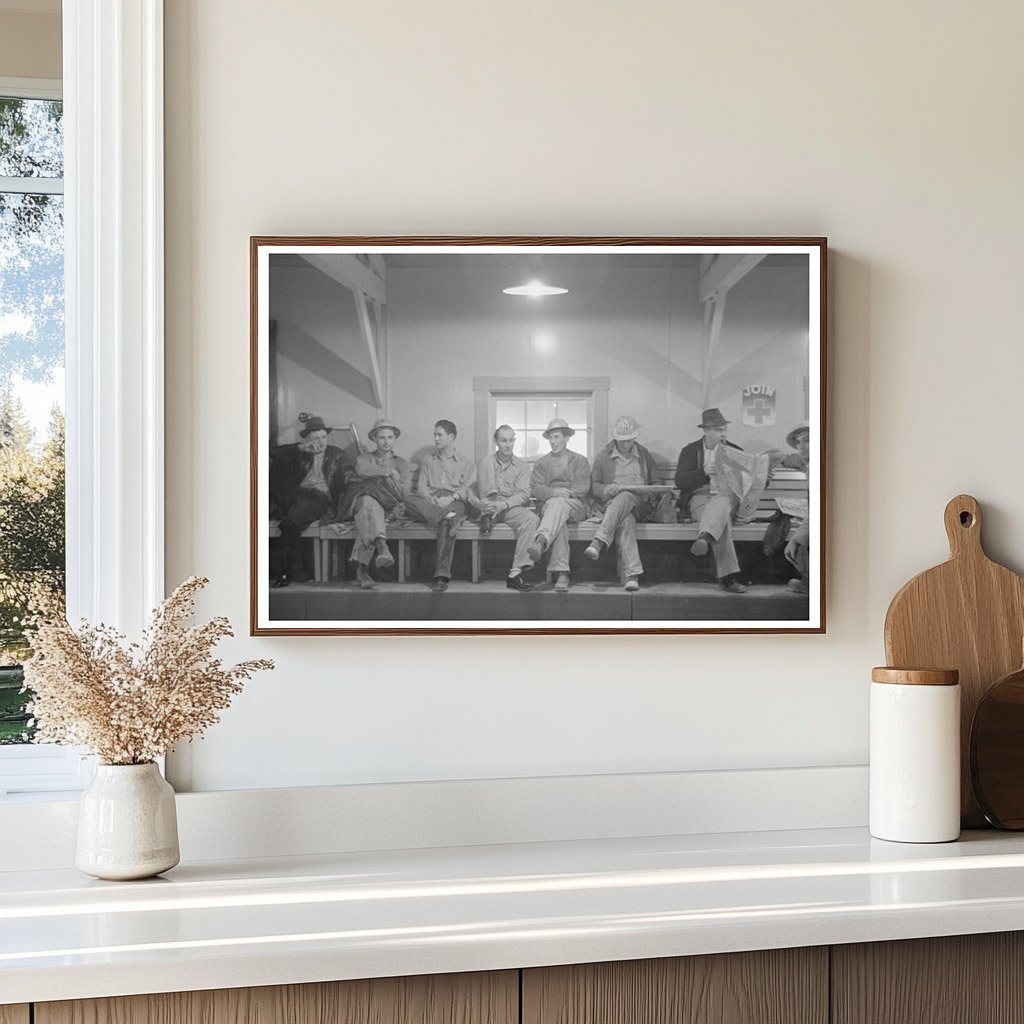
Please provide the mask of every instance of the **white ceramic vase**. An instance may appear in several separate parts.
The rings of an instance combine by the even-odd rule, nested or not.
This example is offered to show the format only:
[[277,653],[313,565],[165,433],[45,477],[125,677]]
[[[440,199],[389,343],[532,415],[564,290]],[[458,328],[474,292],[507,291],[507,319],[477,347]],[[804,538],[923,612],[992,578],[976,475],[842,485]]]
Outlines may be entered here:
[[161,775],[156,763],[137,765],[97,765],[93,782],[83,794],[80,805],[76,859],[78,869],[97,878],[113,880],[126,880],[152,877],[175,866],[180,861],[174,791]]

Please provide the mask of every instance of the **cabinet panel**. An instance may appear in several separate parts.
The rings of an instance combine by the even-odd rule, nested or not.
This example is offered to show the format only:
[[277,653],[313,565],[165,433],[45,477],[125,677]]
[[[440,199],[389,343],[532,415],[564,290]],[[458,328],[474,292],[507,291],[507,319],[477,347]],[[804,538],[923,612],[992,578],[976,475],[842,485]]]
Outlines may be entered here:
[[518,1024],[518,977],[515,971],[496,972],[444,975],[137,996],[36,1004],[35,1024]]
[[834,1024],[970,1024],[1001,1024],[1024,1020],[1024,933],[997,933],[991,934],[836,946],[832,948],[832,999]]
[[523,1024],[751,1024],[826,1024],[828,1017],[828,952],[826,948],[763,951],[534,969],[523,971]]
[[30,1024],[29,1008],[27,1004],[12,1005],[0,1006],[0,1024]]

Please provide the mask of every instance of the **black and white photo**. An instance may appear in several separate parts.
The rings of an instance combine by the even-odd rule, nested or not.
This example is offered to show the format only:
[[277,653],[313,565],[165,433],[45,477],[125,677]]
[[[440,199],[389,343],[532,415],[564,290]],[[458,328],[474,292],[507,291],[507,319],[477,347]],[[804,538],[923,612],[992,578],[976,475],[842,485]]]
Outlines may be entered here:
[[252,238],[252,630],[257,634],[395,632],[819,632],[824,630],[823,464],[826,246],[823,239],[507,238],[274,238]]

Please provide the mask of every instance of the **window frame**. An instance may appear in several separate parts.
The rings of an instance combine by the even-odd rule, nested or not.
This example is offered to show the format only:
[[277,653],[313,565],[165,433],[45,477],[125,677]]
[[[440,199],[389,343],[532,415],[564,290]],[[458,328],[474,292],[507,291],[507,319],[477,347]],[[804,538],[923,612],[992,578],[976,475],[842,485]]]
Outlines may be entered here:
[[475,412],[475,456],[478,460],[492,453],[493,448],[491,442],[494,428],[491,424],[496,401],[502,399],[521,400],[525,398],[563,398],[586,399],[590,404],[590,450],[588,457],[591,461],[608,435],[608,397],[610,386],[610,377],[574,377],[544,378],[522,377],[473,377]]
[[[0,85],[34,92],[21,98],[64,99],[65,247],[66,491],[67,608],[70,621],[86,618],[113,624],[131,636],[139,636],[147,613],[164,598],[164,238],[163,207],[163,0],[102,0],[94,5],[65,0],[63,7],[63,80],[2,79]],[[72,795],[90,781],[94,762],[74,750],[42,745],[14,745],[0,749],[0,794],[29,794],[52,799]]]

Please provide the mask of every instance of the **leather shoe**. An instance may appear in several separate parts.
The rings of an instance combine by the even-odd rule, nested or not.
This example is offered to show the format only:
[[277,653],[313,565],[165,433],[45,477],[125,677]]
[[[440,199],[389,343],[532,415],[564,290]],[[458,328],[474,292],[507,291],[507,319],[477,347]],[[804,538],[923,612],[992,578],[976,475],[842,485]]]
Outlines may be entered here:
[[281,573],[274,579],[273,586],[276,588],[281,588],[289,586],[291,584],[292,580],[291,576],[286,573]]
[[385,569],[394,566],[395,562],[394,558],[388,549],[385,546],[376,556],[374,560],[375,567],[379,569]]
[[709,549],[709,543],[705,536],[701,535],[690,547],[690,553],[695,556],[702,557],[708,553]]
[[721,587],[728,592],[741,594],[746,592],[748,588],[735,577],[726,577],[720,580]]
[[357,568],[356,573],[356,582],[361,589],[367,590],[375,588],[375,582],[370,576],[366,567],[360,564]]
[[593,561],[599,561],[604,546],[602,540],[594,539],[585,550],[584,553],[587,558]]
[[435,592],[443,592],[447,590],[449,585],[449,579],[442,576],[438,576],[433,579],[432,584],[432,590]]
[[481,535],[487,535],[493,530],[494,520],[493,514],[485,513],[480,516],[479,523],[479,531]]
[[513,590],[524,593],[532,590],[533,586],[524,579],[522,574],[518,574],[513,576],[508,576],[506,580],[506,585],[507,589]]
[[560,593],[564,593],[568,592],[570,588],[569,577],[567,573],[559,573],[554,586],[554,591]]

